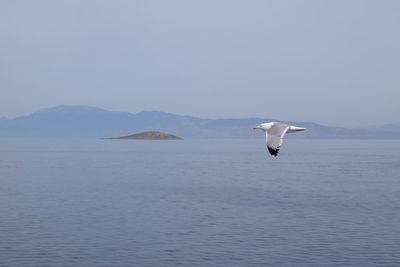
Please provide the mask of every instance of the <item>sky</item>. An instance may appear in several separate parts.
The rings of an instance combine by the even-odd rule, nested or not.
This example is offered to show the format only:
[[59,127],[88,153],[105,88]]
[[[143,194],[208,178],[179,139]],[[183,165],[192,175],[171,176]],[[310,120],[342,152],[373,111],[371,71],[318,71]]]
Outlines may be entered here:
[[83,0],[0,0],[0,116],[9,118],[29,114],[40,109],[60,105],[89,105],[115,111],[140,112],[148,109],[207,118],[233,118],[260,117],[294,121],[310,121],[333,126],[354,127],[369,125],[400,122],[400,0],[333,0],[327,1],[271,0],[137,0]]

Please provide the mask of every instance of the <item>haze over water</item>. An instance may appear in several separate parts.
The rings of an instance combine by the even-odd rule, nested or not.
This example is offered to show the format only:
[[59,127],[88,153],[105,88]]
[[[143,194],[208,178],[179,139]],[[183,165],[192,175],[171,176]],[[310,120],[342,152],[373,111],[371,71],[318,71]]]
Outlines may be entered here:
[[400,161],[400,141],[358,140],[301,140],[287,138],[277,159],[266,155],[263,139],[188,140],[178,141],[69,140],[55,139],[0,139],[0,266],[345,266],[400,266]]

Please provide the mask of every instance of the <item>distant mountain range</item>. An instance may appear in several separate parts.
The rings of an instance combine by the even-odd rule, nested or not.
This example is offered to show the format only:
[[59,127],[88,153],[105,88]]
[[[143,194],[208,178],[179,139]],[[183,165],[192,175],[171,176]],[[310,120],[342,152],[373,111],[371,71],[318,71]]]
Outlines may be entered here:
[[[166,132],[186,138],[219,138],[258,137],[262,136],[260,132],[251,130],[251,127],[267,121],[280,121],[272,118],[215,119],[206,119],[155,111],[147,111],[136,114],[125,112],[114,112],[94,107],[82,106],[59,106],[51,108],[44,109],[26,116],[19,117],[12,119],[0,118],[0,137],[68,137],[72,138],[81,137],[98,138],[129,135],[137,132],[154,131]],[[386,125],[379,127],[372,127],[352,129],[326,126],[310,122],[285,122],[308,129],[304,132],[293,136],[293,138],[365,138],[388,139],[400,139],[400,124]]]

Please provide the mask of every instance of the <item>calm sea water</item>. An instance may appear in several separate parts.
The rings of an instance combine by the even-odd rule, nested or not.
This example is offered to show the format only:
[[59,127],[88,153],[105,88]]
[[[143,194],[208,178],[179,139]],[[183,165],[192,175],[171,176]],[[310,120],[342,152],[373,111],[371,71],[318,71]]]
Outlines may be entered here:
[[0,139],[0,266],[400,266],[400,141],[358,140],[297,140],[287,138],[278,158],[266,157],[263,139],[241,140],[194,140],[172,141]]

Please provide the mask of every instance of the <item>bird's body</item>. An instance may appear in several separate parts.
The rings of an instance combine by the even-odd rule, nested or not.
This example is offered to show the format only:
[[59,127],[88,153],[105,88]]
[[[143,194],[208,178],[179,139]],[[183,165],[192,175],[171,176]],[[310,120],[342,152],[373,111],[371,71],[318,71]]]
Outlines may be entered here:
[[258,126],[253,127],[253,129],[260,129],[266,132],[266,136],[267,148],[271,156],[276,157],[278,154],[282,144],[282,141],[283,137],[286,133],[290,133],[299,131],[303,131],[306,129],[304,128],[298,127],[278,122],[271,122],[267,123],[263,123]]

